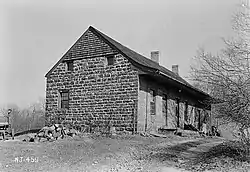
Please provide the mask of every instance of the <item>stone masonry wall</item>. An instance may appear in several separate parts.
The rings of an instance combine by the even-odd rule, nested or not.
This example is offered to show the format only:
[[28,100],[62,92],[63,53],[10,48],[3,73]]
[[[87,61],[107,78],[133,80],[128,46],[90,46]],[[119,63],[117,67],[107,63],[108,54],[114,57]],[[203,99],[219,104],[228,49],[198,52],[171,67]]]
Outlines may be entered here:
[[[138,76],[137,71],[133,69],[131,64],[122,54],[116,54],[114,65],[108,66],[105,65],[106,56],[104,56],[82,59],[78,60],[74,60],[74,72],[66,71],[66,63],[60,63],[47,78],[46,101],[46,112],[47,124],[58,122],[64,122],[76,126],[83,127],[87,127],[91,124],[95,127],[103,126],[111,122],[113,126],[115,126],[117,130],[126,130],[131,131],[133,124],[133,114],[137,104],[136,102],[138,98]],[[58,109],[58,97],[60,89],[69,89],[69,109]]]

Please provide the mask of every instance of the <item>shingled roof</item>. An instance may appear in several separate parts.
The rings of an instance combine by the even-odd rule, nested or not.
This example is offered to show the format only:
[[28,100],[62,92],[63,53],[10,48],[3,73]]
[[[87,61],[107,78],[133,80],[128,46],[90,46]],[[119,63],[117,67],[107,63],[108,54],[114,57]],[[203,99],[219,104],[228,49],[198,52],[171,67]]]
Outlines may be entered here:
[[91,26],[90,25],[89,29],[100,37],[105,40],[106,44],[107,43],[119,51],[124,55],[129,58],[133,61],[145,67],[153,69],[156,72],[161,72],[167,77],[176,81],[185,86],[195,90],[202,94],[210,97],[208,94],[194,87],[181,77],[178,75],[169,70],[163,66],[162,66],[150,59],[140,54],[121,44],[103,33]]
[[[178,75],[169,70],[163,66],[162,66],[150,59],[140,54],[121,44],[103,33],[91,26],[87,29],[90,30],[92,32],[102,40],[108,44],[110,46],[118,51],[126,57],[131,61],[141,66],[149,69],[154,71],[154,72],[158,74],[160,73],[172,80],[173,80],[184,86],[188,88],[190,88],[195,91],[198,92],[203,95],[211,97],[208,94],[194,87],[181,77]],[[45,76],[47,77],[52,70],[62,61],[64,60],[66,56],[64,55],[53,67]],[[73,47],[72,45],[71,49]]]

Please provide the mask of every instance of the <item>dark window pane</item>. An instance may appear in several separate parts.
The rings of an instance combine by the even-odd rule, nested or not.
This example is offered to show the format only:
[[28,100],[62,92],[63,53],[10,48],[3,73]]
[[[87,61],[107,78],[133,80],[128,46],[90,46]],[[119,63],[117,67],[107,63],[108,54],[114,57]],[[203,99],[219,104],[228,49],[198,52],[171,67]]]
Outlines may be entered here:
[[69,106],[69,91],[64,91],[62,92],[61,93],[61,108],[67,108],[68,110]]
[[68,63],[67,61],[67,67],[68,71],[73,71],[73,61],[69,61]]
[[108,55],[107,60],[108,65],[114,65],[114,55],[110,56],[109,57]]
[[151,115],[155,115],[155,103],[154,102],[150,102],[150,111]]
[[62,108],[69,108],[69,101],[62,101]]
[[64,92],[61,94],[62,100],[68,100],[69,96],[68,92]]
[[151,102],[155,102],[155,91],[154,90],[150,90],[150,100]]

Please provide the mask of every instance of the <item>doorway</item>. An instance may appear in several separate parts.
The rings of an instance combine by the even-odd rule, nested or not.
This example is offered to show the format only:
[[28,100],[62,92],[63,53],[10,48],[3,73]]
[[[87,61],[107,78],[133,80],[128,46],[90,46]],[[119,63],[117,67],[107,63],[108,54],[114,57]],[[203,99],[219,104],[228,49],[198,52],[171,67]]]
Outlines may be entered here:
[[162,114],[164,117],[165,121],[165,125],[168,126],[168,121],[167,106],[167,95],[164,94],[162,98]]

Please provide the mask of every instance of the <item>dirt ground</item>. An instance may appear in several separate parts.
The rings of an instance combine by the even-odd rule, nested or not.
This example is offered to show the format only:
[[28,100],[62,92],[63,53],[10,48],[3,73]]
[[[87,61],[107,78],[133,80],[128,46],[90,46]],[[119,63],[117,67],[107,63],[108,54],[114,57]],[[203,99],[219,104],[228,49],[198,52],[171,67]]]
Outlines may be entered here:
[[[36,171],[71,172],[76,171],[101,172],[114,172],[119,171],[123,172],[130,171],[138,172],[169,171],[183,171],[187,167],[185,166],[194,159],[199,158],[200,154],[206,152],[211,148],[223,142],[225,140],[218,138],[206,138],[192,139],[176,136],[169,136],[168,138],[152,137],[144,137],[136,135],[132,136],[117,136],[107,137],[84,135],[82,137],[66,138],[62,140],[58,140],[53,142],[41,142],[37,143],[31,142],[22,142],[20,137],[14,140],[0,141],[0,171],[6,171],[15,172],[19,171],[23,172],[28,171]],[[190,170],[195,172],[195,168]],[[204,168],[199,171],[204,171]]]

